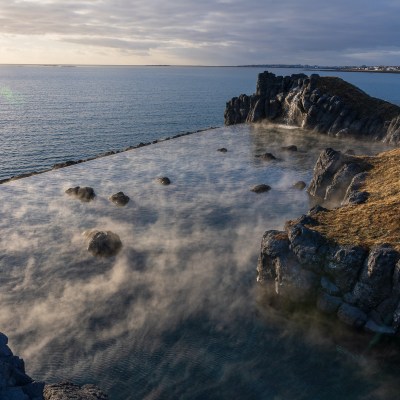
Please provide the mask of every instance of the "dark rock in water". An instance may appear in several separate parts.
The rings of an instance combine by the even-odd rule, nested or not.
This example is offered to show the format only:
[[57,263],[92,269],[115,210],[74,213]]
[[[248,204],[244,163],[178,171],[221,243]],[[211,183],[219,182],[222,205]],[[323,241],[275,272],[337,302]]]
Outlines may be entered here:
[[281,150],[286,151],[296,152],[298,150],[297,146],[293,145],[287,145],[289,146],[285,146],[281,147]]
[[225,148],[220,148],[216,150],[223,153],[225,153],[227,152],[227,149]]
[[70,188],[65,191],[66,194],[73,196],[79,199],[84,202],[88,202],[94,199],[95,195],[93,188],[89,187],[81,187],[77,186],[77,187]]
[[367,315],[362,311],[358,308],[345,303],[343,303],[340,307],[337,314],[339,319],[346,324],[352,326],[356,328],[362,328],[365,324],[367,320]]
[[267,192],[267,191],[271,190],[271,187],[269,185],[263,184],[262,184],[254,186],[251,190],[252,192],[259,193]]
[[108,396],[98,388],[93,385],[87,385],[79,386],[74,384],[70,382],[64,382],[60,383],[54,384],[49,384],[45,386],[43,394],[44,396],[44,400],[67,400],[71,399],[76,400],[108,400]]
[[303,181],[299,181],[294,184],[293,185],[292,187],[299,190],[303,190],[306,186],[306,183]]
[[124,206],[129,202],[130,198],[122,192],[117,192],[119,193],[113,194],[110,198],[110,200],[115,204],[119,206]]
[[262,160],[269,161],[273,161],[278,159],[271,153],[267,153],[269,152],[265,153],[261,155],[256,155],[257,158],[261,158]]
[[167,185],[171,184],[171,182],[169,178],[167,177],[160,177],[156,179],[158,180],[157,181],[161,184],[163,185]]
[[256,93],[249,96],[243,94],[227,102],[224,115],[225,125],[229,125],[247,122],[251,123],[265,120],[276,123],[294,125],[319,132],[342,137],[356,136],[373,140],[382,140],[392,144],[400,143],[400,107],[382,100],[371,97],[357,87],[336,77],[321,77],[315,74],[308,77],[304,74],[295,74],[283,77],[266,71],[258,75]]
[[110,231],[103,231],[93,230],[91,231],[87,231],[83,234],[88,242],[88,246],[87,250],[95,256],[104,257],[110,257],[116,255],[122,247],[122,243],[118,235]]

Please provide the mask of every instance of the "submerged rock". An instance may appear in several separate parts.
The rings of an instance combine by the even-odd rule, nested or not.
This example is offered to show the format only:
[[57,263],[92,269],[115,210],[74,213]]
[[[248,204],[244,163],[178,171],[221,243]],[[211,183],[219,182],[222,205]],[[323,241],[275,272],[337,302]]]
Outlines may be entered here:
[[260,158],[265,161],[271,161],[278,160],[272,153],[266,152],[268,153],[265,153],[261,155],[256,155],[257,158]]
[[227,149],[225,148],[220,148],[216,150],[223,153],[225,153],[227,152]]
[[249,189],[253,192],[258,193],[268,192],[267,191],[271,190],[271,187],[268,185],[264,184],[260,184],[255,186],[251,189]]
[[122,192],[117,192],[119,193],[113,194],[110,198],[110,200],[115,204],[119,206],[124,206],[129,202],[130,198]]
[[293,188],[301,191],[302,190],[306,187],[306,183],[303,181],[299,181],[292,185]]
[[95,256],[104,257],[110,257],[115,255],[119,252],[122,247],[122,243],[118,235],[110,231],[103,231],[94,230],[90,231],[85,231],[83,234],[88,241],[88,245],[87,250]]
[[65,191],[65,193],[71,196],[73,196],[84,202],[88,202],[94,199],[95,195],[94,189],[90,187],[81,187],[77,186],[77,187],[70,188]]
[[159,177],[158,179],[157,177],[157,182],[163,185],[167,185],[171,184],[171,182],[169,178],[167,177]]

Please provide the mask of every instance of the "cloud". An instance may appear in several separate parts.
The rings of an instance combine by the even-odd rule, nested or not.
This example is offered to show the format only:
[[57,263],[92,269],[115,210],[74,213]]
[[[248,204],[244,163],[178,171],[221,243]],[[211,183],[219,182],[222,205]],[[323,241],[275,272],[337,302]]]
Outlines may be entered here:
[[126,52],[144,54],[151,58],[156,50],[168,61],[186,60],[193,63],[223,63],[302,62],[318,60],[323,64],[329,55],[329,62],[355,60],[360,61],[360,53],[365,55],[364,61],[373,60],[389,61],[398,59],[396,53],[399,49],[400,26],[397,17],[400,11],[400,5],[397,1],[385,0],[374,3],[357,0],[350,2],[342,0],[327,3],[314,0],[301,1],[285,0],[280,2],[253,0],[245,2],[237,0],[207,0],[200,2],[193,0],[179,0],[168,2],[159,0],[77,1],[9,1],[1,0],[0,35],[51,36],[57,42],[116,49]]

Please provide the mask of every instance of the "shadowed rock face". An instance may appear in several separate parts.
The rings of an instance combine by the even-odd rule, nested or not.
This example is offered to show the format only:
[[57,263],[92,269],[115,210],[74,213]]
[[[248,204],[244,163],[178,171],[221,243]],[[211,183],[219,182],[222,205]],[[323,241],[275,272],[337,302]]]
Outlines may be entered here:
[[336,77],[324,77],[314,74],[309,77],[304,74],[296,74],[284,77],[275,75],[266,71],[258,76],[256,93],[250,96],[243,94],[227,102],[225,112],[225,125],[229,125],[247,122],[259,122],[264,120],[276,123],[284,123],[300,126],[306,129],[338,136],[354,136],[363,137],[374,140],[382,140],[392,144],[400,143],[400,107],[369,96],[358,88]]

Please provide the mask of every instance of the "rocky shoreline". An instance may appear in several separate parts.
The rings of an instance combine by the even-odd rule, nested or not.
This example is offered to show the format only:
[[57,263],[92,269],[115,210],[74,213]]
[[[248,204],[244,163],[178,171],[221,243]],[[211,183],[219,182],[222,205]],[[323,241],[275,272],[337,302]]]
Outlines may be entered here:
[[12,181],[24,178],[31,176],[40,174],[74,165],[89,161],[100,158],[124,152],[143,147],[174,139],[185,136],[206,131],[208,130],[217,129],[217,127],[211,127],[202,129],[191,132],[187,132],[178,134],[173,136],[160,139],[153,140],[152,142],[141,142],[137,145],[128,147],[121,150],[109,151],[89,158],[77,160],[70,160],[63,162],[55,164],[50,168],[44,170],[38,171],[34,171],[13,176],[9,177],[11,178],[0,179],[0,184],[6,183]]
[[353,85],[337,77],[322,77],[316,74],[308,76],[304,74],[295,74],[283,77],[266,71],[258,75],[256,93],[250,96],[243,94],[227,102],[224,116],[226,125],[230,125],[248,122],[266,122],[294,125],[317,132],[342,137],[352,136],[396,144],[400,144],[400,107],[382,100],[372,97]]
[[22,358],[14,355],[8,345],[8,339],[6,335],[0,332],[0,400],[64,400],[68,399],[81,400],[108,400],[108,396],[97,387],[89,384],[81,386],[76,385],[70,382],[64,382],[53,384],[35,381],[25,372],[25,364]]
[[[352,327],[374,333],[400,337],[400,224],[398,218],[398,200],[400,196],[400,150],[389,151],[374,157],[357,157],[326,148],[321,154],[316,164],[312,181],[307,190],[317,203],[340,206],[330,210],[318,205],[296,220],[287,222],[283,231],[270,230],[263,235],[257,269],[259,282],[273,288],[274,296],[284,302],[295,304],[313,304],[323,313],[337,316],[339,320]],[[374,218],[384,224],[384,228],[375,223]],[[380,168],[386,169],[386,173],[382,174]],[[360,222],[366,225],[359,227]]]

